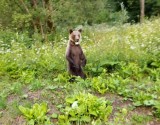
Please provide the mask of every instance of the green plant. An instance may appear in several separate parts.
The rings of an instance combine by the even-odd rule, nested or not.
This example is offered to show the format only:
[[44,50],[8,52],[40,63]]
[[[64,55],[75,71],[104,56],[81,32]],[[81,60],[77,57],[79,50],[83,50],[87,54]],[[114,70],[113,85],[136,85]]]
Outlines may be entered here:
[[18,107],[19,105],[20,100],[16,99],[17,98],[12,98],[12,101],[11,99],[9,104],[7,104],[7,108],[9,112],[11,115],[9,116],[14,117],[20,115],[21,113]]
[[91,82],[91,86],[97,91],[102,94],[104,94],[108,89],[107,83],[108,83],[107,79],[103,79],[102,77],[98,76],[99,77],[94,77]]
[[10,89],[13,93],[20,94],[18,95],[22,94],[22,84],[20,83],[14,83],[11,87]]
[[91,80],[93,79],[89,77],[85,79],[83,79],[80,77],[76,77],[75,82],[78,86],[84,88],[82,89],[86,88],[90,89],[91,85]]
[[156,117],[160,118],[160,103],[157,101],[154,106],[155,110],[154,113]]
[[119,71],[120,75],[124,78],[128,78],[129,77],[135,80],[139,80],[140,79],[142,74],[141,73],[141,68],[135,63],[130,62],[129,64],[123,63],[121,63],[121,69]]
[[104,100],[103,98],[99,98],[88,93],[88,94],[83,93],[80,93],[73,95],[67,98],[66,99],[66,106],[64,110],[65,115],[60,115],[59,118],[59,124],[62,125],[65,123],[69,124],[70,123],[75,123],[79,124],[86,123],[91,123],[92,121],[99,120],[103,122],[104,123],[108,121],[108,118],[112,111],[112,106],[111,106],[109,101]]
[[35,72],[30,70],[27,70],[23,71],[23,69],[20,75],[20,79],[19,77],[20,81],[21,81],[25,83],[29,83],[33,82],[33,81],[35,77]]
[[120,77],[118,73],[107,74],[105,69],[100,75],[101,76],[95,77],[94,76],[92,80],[91,78],[91,83],[90,85],[93,89],[102,94],[106,93],[107,91],[114,92],[116,91],[119,92],[123,89],[128,82],[128,80],[127,79],[123,79],[121,76]]
[[7,103],[6,98],[0,96],[0,109],[5,109],[7,105]]
[[132,98],[133,96],[134,105],[137,106],[146,105],[147,106],[151,106],[155,104],[154,97],[152,97],[152,95],[143,91],[139,92],[134,92]]
[[143,115],[135,114],[132,116],[131,122],[132,120],[132,124],[140,125],[144,124],[148,124],[146,123],[152,119],[150,118],[152,117]]
[[43,82],[37,79],[35,80],[31,83],[31,84],[29,88],[30,90],[35,91],[40,89],[45,85],[42,83]]
[[31,107],[33,108],[27,108],[20,105],[19,108],[19,109],[23,114],[27,120],[28,124],[31,125],[51,125],[50,119],[51,118],[47,117],[46,113],[48,112],[47,104],[45,103],[38,104],[36,103]]
[[120,110],[121,111],[116,113],[114,118],[114,122],[109,124],[110,125],[111,124],[112,125],[114,123],[116,125],[124,125],[125,123],[126,118],[128,111],[126,108],[123,108]]
[[54,79],[55,82],[63,83],[67,83],[71,77],[67,74],[69,73],[64,72],[66,73],[57,74],[59,75],[55,78]]

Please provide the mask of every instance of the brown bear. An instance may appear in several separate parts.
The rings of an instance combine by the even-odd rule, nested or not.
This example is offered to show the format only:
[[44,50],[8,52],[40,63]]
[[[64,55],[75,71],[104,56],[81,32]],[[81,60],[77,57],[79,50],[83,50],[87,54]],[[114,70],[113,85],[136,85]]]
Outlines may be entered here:
[[86,59],[84,54],[80,45],[81,35],[82,30],[81,29],[77,30],[74,30],[70,29],[69,32],[69,40],[68,45],[66,51],[66,58],[68,62],[68,70],[70,74],[75,76],[79,76],[84,79],[86,78],[86,76],[83,71],[82,66],[84,67],[86,64]]

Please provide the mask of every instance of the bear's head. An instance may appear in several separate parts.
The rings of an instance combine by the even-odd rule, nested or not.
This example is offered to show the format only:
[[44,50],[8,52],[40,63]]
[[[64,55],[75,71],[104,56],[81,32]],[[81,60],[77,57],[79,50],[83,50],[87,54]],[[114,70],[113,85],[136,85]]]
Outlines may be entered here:
[[74,30],[70,29],[69,32],[69,40],[75,45],[79,45],[81,40],[81,35],[82,29],[76,30]]

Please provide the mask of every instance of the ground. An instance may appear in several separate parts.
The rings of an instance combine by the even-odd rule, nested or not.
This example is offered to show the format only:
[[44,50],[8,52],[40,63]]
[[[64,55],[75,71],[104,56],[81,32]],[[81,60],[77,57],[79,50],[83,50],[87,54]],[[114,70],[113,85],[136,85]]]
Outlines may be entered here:
[[[40,102],[44,101],[48,103],[49,110],[48,115],[50,115],[54,113],[59,114],[61,109],[64,105],[64,103],[65,97],[68,92],[66,92],[66,88],[61,86],[59,87],[53,87],[48,90],[47,87],[42,88],[44,89],[39,89],[35,91],[34,91],[27,89],[26,90],[27,86],[23,88],[23,93],[22,95],[12,94],[8,96],[7,103],[7,108],[3,110],[0,111],[1,112],[0,125],[23,125],[27,124],[25,119],[22,115],[17,108],[19,104],[26,105],[30,105],[34,103],[35,102]],[[107,92],[107,93],[103,95],[95,93],[92,93],[95,95],[99,97],[103,97],[112,102],[113,110],[113,111],[109,119],[109,123],[115,123],[117,117],[120,120],[124,120],[120,123],[122,124],[129,125],[159,125],[160,123],[160,119],[158,119],[153,115],[153,111],[151,107],[143,107],[145,106],[139,107],[135,107],[132,102],[133,101],[128,100],[124,100],[126,99],[114,93]],[[127,109],[127,114],[124,116],[120,118],[120,113],[123,108]],[[57,122],[57,119],[51,119],[52,122],[55,123]]]

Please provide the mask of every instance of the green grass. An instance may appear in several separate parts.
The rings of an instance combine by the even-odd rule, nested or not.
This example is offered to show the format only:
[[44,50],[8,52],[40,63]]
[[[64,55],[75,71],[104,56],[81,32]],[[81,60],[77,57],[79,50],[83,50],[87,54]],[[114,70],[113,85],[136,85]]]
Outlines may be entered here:
[[134,114],[132,117],[132,124],[140,125],[145,124],[152,119],[150,118],[152,117],[143,115]]
[[[27,121],[23,116],[23,114],[19,111],[18,106],[21,105],[25,107],[31,107],[36,103],[46,102],[48,106],[48,113],[45,115],[50,119],[53,124],[58,124],[59,120],[68,121],[64,124],[95,124],[120,124],[124,125],[133,124],[143,125],[152,122],[156,124],[160,124],[159,116],[160,106],[159,108],[160,94],[160,38],[160,24],[160,19],[155,19],[151,21],[147,21],[143,24],[138,24],[132,25],[126,24],[122,26],[115,27],[101,26],[84,27],[83,31],[82,47],[87,58],[87,64],[84,70],[86,73],[88,78],[84,80],[78,77],[75,82],[71,83],[68,82],[70,77],[66,71],[65,49],[67,44],[67,40],[65,36],[61,39],[57,40],[53,48],[50,43],[41,44],[37,41],[31,48],[26,47],[23,43],[18,43],[14,37],[11,40],[11,46],[6,45],[0,38],[1,45],[0,52],[0,124],[11,124],[13,123],[19,125],[27,123]],[[66,106],[69,106],[65,99],[71,96],[75,97],[80,92],[87,94],[89,93],[95,97],[103,97],[104,100],[109,100],[113,109],[112,113],[108,113],[109,118],[100,119],[95,115],[88,114],[87,110],[81,114],[80,110],[68,112],[75,116],[69,117]],[[69,118],[70,118],[75,120],[81,118],[85,121],[81,122],[80,120],[70,123]],[[135,114],[137,109],[140,115]],[[89,105],[89,103],[84,102],[83,104]],[[150,114],[145,114],[146,110]],[[84,97],[80,96],[77,100]],[[145,107],[145,111],[141,110]],[[52,117],[53,113],[56,117]],[[95,105],[94,110],[97,110]]]

